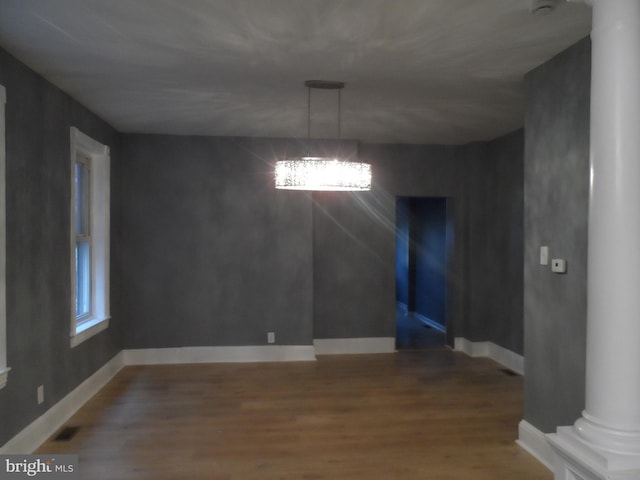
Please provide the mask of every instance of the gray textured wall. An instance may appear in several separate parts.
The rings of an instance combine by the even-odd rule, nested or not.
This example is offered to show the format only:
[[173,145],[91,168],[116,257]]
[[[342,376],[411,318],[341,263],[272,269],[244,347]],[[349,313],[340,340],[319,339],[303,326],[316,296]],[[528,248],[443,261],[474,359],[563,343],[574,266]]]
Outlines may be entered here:
[[[524,303],[526,366],[525,387],[525,419],[544,432],[555,431],[556,426],[572,424],[579,416],[584,406],[585,345],[586,325],[587,231],[589,163],[590,43],[585,39],[526,76],[527,100],[525,123],[525,236]],[[568,263],[568,273],[564,275],[553,274],[549,267],[539,266],[539,248],[542,244],[549,246],[551,258],[566,258]]]
[[277,344],[311,345],[312,341],[312,202],[306,192],[277,190],[273,186],[273,160],[297,147],[292,142],[254,139],[147,135],[123,135],[123,151],[128,164],[123,177],[123,201],[127,206],[121,217],[123,234],[122,259],[126,274],[123,278],[123,311],[127,311],[127,333],[124,344],[125,348],[153,348],[202,345],[217,346],[267,344],[267,331],[275,331]]
[[[393,336],[395,331],[395,195],[453,197],[458,218],[463,219],[464,183],[456,147],[381,145],[360,145],[360,157],[373,163],[375,182],[372,192],[348,193],[322,192],[311,195],[301,192],[276,191],[272,187],[270,164],[280,152],[295,149],[289,141],[125,135],[122,149],[128,165],[123,177],[123,202],[128,206],[122,213],[123,246],[123,311],[127,312],[126,348],[164,347],[182,345],[253,345],[266,343],[266,331],[275,330],[278,344],[310,344],[313,338],[335,338]],[[453,289],[449,299],[453,318],[462,314],[461,271],[463,244],[458,241],[451,274]],[[456,223],[459,238],[463,238],[464,220]]]
[[[360,159],[371,162],[374,174],[374,185],[370,193],[337,197],[333,195],[317,195],[314,236],[316,252],[316,263],[314,311],[315,319],[314,332],[315,338],[395,336],[395,196],[434,197],[450,197],[457,221],[455,227],[457,239],[463,239],[464,216],[462,164],[457,147],[405,145],[361,144],[359,150]],[[457,240],[450,270],[451,285],[448,306],[450,317],[449,343],[453,342],[454,330],[462,315],[462,282],[463,244]],[[333,278],[331,272],[344,272],[338,282]]]
[[466,255],[467,260],[466,297],[468,302],[466,323],[467,327],[465,336],[472,341],[491,341],[519,354],[523,353],[523,198],[524,132],[520,130],[493,141],[482,144],[473,144],[466,147],[465,171],[467,208],[466,213],[467,230]]
[[[7,333],[8,363],[11,369],[7,386],[0,391],[0,446],[54,404],[115,355],[122,347],[118,307],[113,308],[110,328],[71,350],[69,342],[69,326],[71,310],[70,293],[70,151],[69,128],[74,125],[90,136],[111,147],[113,173],[117,172],[119,155],[119,136],[115,131],[76,102],[0,49],[0,83],[6,87],[7,99],[6,107],[7,263]],[[118,246],[115,241],[112,251],[112,301],[116,306],[119,296]],[[37,406],[35,389],[42,384],[45,391],[45,402]],[[112,210],[116,218],[118,210],[118,197],[114,194]],[[119,238],[115,221],[112,233],[114,239]]]
[[369,192],[314,192],[314,338],[389,337],[395,336],[395,233],[392,222],[395,217],[395,199],[388,195],[379,195],[377,185]]
[[395,249],[394,245],[395,201],[396,196],[423,197],[444,197],[449,199],[447,206],[453,219],[454,243],[448,274],[447,321],[448,342],[452,345],[454,336],[461,336],[477,341],[491,341],[519,353],[523,350],[522,290],[523,180],[523,132],[517,131],[493,142],[456,147],[367,144],[359,145],[360,158],[372,162],[375,183],[371,193],[346,195],[316,194],[314,222],[315,265],[314,286],[314,338],[393,336],[395,325]]

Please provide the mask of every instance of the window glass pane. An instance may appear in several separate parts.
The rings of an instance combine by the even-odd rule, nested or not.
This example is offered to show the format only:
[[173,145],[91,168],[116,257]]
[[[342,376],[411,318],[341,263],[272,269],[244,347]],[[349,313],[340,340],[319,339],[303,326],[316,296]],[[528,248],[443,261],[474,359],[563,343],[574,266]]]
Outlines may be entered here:
[[88,193],[89,179],[87,164],[83,162],[75,162],[75,190],[76,194],[75,201],[75,207],[76,234],[81,235],[87,235],[88,233],[89,208],[88,201],[89,197]]
[[91,313],[91,278],[90,249],[90,243],[86,242],[77,242],[76,247],[76,317],[80,317]]

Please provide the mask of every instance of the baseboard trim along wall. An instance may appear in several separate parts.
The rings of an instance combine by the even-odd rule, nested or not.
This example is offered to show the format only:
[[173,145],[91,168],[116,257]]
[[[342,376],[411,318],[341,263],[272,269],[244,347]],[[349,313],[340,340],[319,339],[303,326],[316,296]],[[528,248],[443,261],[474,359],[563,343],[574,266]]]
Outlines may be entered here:
[[553,465],[554,455],[551,447],[546,438],[545,434],[523,419],[519,424],[519,437],[516,443],[522,448],[529,453],[547,468],[553,472]]
[[496,344],[492,342],[474,342],[462,337],[456,337],[454,341],[454,349],[473,357],[487,357],[521,375],[525,375],[524,357]]
[[314,345],[316,355],[346,354],[395,353],[395,337],[371,337],[369,338],[349,338],[327,339],[314,339]]
[[116,356],[84,381],[73,390],[0,448],[0,454],[21,454],[30,453],[37,449],[43,442],[53,434],[81,407],[113,378],[124,366],[124,357],[123,352],[119,352]]
[[198,363],[211,363],[262,362],[297,361],[315,361],[315,351],[312,345],[293,346],[275,345],[265,346],[226,346],[204,347],[190,347],[147,349],[135,349],[123,351],[126,365],[173,364]]

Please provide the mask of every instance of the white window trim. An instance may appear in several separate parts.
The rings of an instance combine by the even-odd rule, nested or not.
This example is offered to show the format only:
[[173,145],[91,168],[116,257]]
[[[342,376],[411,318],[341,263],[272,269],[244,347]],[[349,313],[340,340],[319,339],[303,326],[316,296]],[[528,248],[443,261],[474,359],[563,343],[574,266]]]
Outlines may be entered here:
[[7,364],[6,322],[6,212],[6,193],[5,186],[6,162],[5,139],[5,114],[6,92],[6,88],[0,85],[0,389],[6,385],[8,378],[8,373],[10,369]]
[[[110,315],[109,310],[109,275],[110,176],[110,148],[89,137],[73,126],[70,131],[71,144],[70,153],[70,168],[72,183],[70,209],[71,214],[70,233],[71,301],[70,346],[74,347],[91,337],[108,328]],[[92,266],[92,317],[78,326],[75,309],[76,296],[75,260],[75,190],[73,182],[76,158],[78,153],[88,156],[91,162],[90,177],[91,213],[90,211],[92,238],[91,258]]]

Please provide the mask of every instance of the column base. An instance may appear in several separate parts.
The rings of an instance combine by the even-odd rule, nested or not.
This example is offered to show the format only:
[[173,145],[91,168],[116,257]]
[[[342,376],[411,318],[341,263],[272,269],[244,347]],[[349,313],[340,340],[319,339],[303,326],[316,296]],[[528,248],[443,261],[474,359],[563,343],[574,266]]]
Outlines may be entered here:
[[640,478],[640,455],[624,455],[606,451],[587,443],[575,430],[571,425],[567,427],[559,427],[556,434],[550,434],[546,435],[554,453],[554,480],[636,480]]

